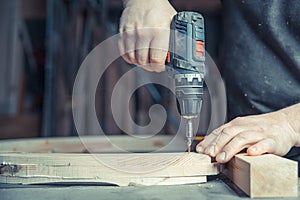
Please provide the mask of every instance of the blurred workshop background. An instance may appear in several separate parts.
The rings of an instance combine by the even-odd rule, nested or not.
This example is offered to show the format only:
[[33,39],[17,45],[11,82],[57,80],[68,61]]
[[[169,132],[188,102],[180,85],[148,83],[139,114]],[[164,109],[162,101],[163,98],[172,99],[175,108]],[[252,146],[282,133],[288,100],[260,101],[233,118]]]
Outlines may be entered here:
[[[77,135],[72,115],[72,92],[74,80],[79,67],[85,57],[94,47],[107,38],[118,33],[118,25],[122,10],[122,0],[0,0],[0,7],[0,139],[32,137],[71,136]],[[138,124],[143,125],[149,123],[148,110],[153,103],[160,103],[165,106],[168,113],[168,119],[165,127],[161,130],[161,134],[174,134],[178,128],[179,113],[174,108],[175,96],[165,88],[155,85],[147,85],[138,89],[131,98],[130,107],[131,116]],[[98,120],[106,134],[124,134],[114,122],[110,109],[110,98],[114,85],[123,74],[134,66],[128,65],[120,58],[111,65],[100,80],[96,97]],[[221,17],[219,0],[170,0],[171,4],[179,11],[187,10],[200,12],[204,15],[206,22],[206,30],[207,50],[217,63],[218,55],[218,45],[222,30],[220,26]],[[202,124],[198,130],[199,134],[206,132],[209,115],[206,119],[201,119]],[[87,134],[97,134],[89,130],[88,118],[82,121],[87,130]],[[208,108],[202,112],[208,112]]]

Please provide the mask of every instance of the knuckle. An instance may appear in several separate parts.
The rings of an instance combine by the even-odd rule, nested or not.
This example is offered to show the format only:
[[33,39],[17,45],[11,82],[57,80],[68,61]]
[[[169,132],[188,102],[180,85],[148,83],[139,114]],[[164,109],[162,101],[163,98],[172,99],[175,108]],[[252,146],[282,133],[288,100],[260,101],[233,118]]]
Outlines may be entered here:
[[136,64],[136,62],[134,54],[130,53],[127,53],[127,56],[126,56],[128,60],[129,60],[131,64]]
[[243,122],[244,120],[244,118],[242,117],[236,117],[236,118],[232,120],[232,124],[239,124]]
[[127,55],[124,55],[122,56],[125,61],[129,64],[133,64],[130,58],[129,59]]
[[135,27],[132,25],[127,25],[123,27],[122,28],[121,32],[122,30],[121,34],[122,33],[125,35],[133,35],[136,31],[135,32]]
[[231,146],[233,145],[227,145],[221,150],[227,153],[226,154],[227,159],[230,159],[234,154],[234,152],[235,148],[233,147]]
[[154,55],[152,54],[150,58],[150,62],[152,63],[159,64],[164,64],[165,61],[164,57],[158,55]]
[[278,151],[278,149],[282,149],[280,150],[284,149],[281,147],[282,148],[277,148],[279,147],[276,143],[276,140],[275,140],[271,138],[267,138],[263,140],[257,144],[257,148],[264,151],[269,153],[273,153]]
[[133,52],[127,52],[126,54],[128,58],[128,59],[133,60],[134,60],[135,57]]
[[224,151],[228,154],[226,155],[228,155],[232,156],[241,151],[242,149],[243,151],[244,145],[242,143],[238,142],[232,142],[228,144],[221,150]]
[[236,133],[236,128],[234,127],[227,127],[223,129],[221,133],[222,135],[229,136],[233,136],[234,134],[235,131]]
[[146,49],[137,49],[136,52],[136,56],[137,64],[141,65],[145,65],[147,64],[148,56],[147,58],[148,52]]
[[201,141],[198,145],[203,147],[204,149],[208,147],[211,143],[211,141],[207,138],[209,137],[205,137],[205,139]]
[[212,135],[217,136],[220,134],[221,134],[222,130],[227,126],[225,125],[223,125],[219,127],[218,128],[213,130],[211,133]]
[[215,129],[217,130],[212,131],[211,134],[215,136],[218,136],[220,134],[219,130]]
[[147,60],[143,57],[138,57],[137,60],[137,64],[139,65],[143,65],[147,64],[146,61]]
[[249,135],[247,134],[239,134],[236,136],[236,140],[240,142],[241,141],[247,141],[249,137]]
[[163,64],[164,60],[163,62],[163,59],[155,57],[153,57],[155,58],[151,57],[151,63],[162,64]]

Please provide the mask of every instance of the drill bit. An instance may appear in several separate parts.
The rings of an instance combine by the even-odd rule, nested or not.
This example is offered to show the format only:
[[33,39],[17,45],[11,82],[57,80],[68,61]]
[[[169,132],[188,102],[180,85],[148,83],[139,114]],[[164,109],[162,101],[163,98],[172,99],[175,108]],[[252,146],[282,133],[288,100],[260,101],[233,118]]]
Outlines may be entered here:
[[192,125],[192,121],[191,119],[187,119],[186,130],[187,145],[188,149],[188,153],[190,153],[191,149],[192,138],[193,132],[192,127],[193,129]]

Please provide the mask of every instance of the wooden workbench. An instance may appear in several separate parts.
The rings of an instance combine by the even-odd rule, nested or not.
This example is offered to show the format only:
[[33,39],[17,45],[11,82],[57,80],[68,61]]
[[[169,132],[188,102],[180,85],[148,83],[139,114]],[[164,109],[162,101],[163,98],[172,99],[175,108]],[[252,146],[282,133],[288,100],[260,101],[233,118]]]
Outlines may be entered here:
[[[124,199],[137,200],[141,199],[146,200],[164,200],[168,199],[175,200],[180,200],[184,199],[189,200],[204,200],[209,199],[214,200],[218,199],[225,200],[232,200],[249,199],[236,188],[232,188],[228,186],[227,179],[220,179],[216,177],[206,183],[195,185],[186,185],[164,186],[156,186],[138,187],[134,186],[128,187],[104,186],[60,186],[38,185],[18,185],[0,184],[0,196],[2,200],[27,199],[35,200],[42,199],[66,199],[79,200],[86,199],[91,200],[95,199],[100,200],[106,200],[113,199],[118,200]],[[300,196],[293,198],[276,198],[276,200],[286,199],[291,200],[300,199]],[[298,190],[300,189],[300,185],[298,185]],[[259,200],[261,198],[255,198]],[[300,183],[299,179],[298,183]]]

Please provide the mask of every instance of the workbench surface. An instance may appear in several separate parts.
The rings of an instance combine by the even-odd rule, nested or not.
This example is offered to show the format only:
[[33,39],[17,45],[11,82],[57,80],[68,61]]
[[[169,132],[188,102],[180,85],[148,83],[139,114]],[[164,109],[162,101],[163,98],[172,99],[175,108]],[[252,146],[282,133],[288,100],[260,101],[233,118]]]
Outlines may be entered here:
[[[0,200],[19,199],[31,200],[44,199],[66,199],[79,200],[86,199],[90,200],[95,199],[99,200],[116,199],[141,200],[139,199],[148,200],[146,199],[157,200],[173,199],[171,200],[183,199],[194,200],[192,199],[203,200],[207,199],[212,200],[226,200],[249,199],[244,194],[235,187],[226,179],[221,177],[221,178],[214,177],[206,183],[194,185],[159,186],[146,186],[148,187],[136,186],[121,187],[111,186],[81,186],[44,185],[22,185],[0,184]],[[298,193],[298,197],[292,198],[275,198],[278,199],[300,199],[300,195]],[[298,192],[300,188],[300,181],[298,178]]]

